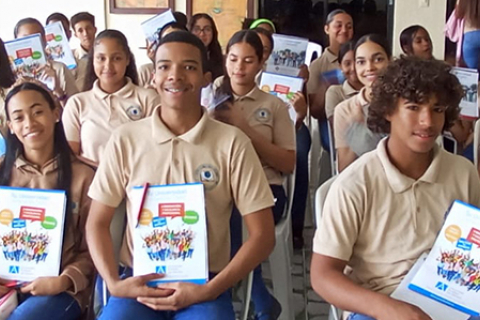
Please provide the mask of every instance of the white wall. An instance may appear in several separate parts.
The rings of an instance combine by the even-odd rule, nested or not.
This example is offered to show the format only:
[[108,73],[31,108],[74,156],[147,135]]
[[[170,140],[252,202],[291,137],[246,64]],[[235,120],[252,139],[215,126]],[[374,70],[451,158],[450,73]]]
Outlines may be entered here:
[[426,28],[432,38],[433,46],[433,54],[438,59],[444,59],[445,38],[443,31],[445,23],[447,0],[429,0],[430,5],[427,7],[419,7],[420,0],[396,0],[395,2],[394,17],[394,38],[393,54],[398,56],[401,52],[399,41],[399,36],[402,30],[410,25],[419,24]]

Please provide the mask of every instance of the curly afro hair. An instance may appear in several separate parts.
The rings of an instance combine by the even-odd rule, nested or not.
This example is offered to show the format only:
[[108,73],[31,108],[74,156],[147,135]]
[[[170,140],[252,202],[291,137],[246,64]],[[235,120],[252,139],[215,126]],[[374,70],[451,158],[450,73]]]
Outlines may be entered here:
[[379,133],[390,133],[390,123],[386,118],[387,115],[392,115],[396,109],[399,98],[403,98],[416,103],[422,103],[428,101],[433,94],[441,104],[446,106],[444,131],[449,129],[457,118],[460,110],[459,104],[464,94],[462,87],[458,79],[451,72],[451,67],[442,61],[436,60],[424,60],[414,57],[403,57],[391,62],[373,85],[372,92],[372,100],[369,107],[367,123],[368,127],[373,131]]

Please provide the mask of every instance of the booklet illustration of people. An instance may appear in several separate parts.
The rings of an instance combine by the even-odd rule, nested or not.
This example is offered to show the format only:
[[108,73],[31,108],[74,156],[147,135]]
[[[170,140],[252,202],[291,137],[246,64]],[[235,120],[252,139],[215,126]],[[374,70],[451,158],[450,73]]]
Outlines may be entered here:
[[47,44],[45,51],[47,56],[56,61],[64,63],[69,69],[75,69],[77,65],[75,58],[69,44],[68,39],[66,35],[61,22],[57,20],[57,22],[49,24],[45,27],[46,38]]
[[478,94],[478,77],[479,75],[477,69],[472,69],[457,67],[452,67],[452,73],[457,77],[463,88],[465,94],[460,103],[460,115],[467,118],[473,118],[475,119],[479,117]]
[[296,92],[301,91],[303,86],[303,78],[282,75],[265,72],[263,72],[261,78],[260,87],[263,91],[271,94],[279,98],[287,104],[290,116],[292,121],[296,122],[296,112],[291,104],[290,100]]
[[134,208],[139,208],[143,204],[139,216],[139,220],[133,234],[134,241],[133,270],[135,276],[153,273],[160,273],[166,275],[162,278],[148,284],[152,285],[160,283],[181,281],[202,284],[206,283],[208,278],[208,251],[204,188],[203,184],[199,183],[188,183],[190,184],[149,186],[144,196],[145,186],[133,187],[133,194]]
[[43,276],[59,276],[60,266],[62,252],[63,232],[66,202],[66,196],[64,191],[58,190],[31,189],[7,187],[0,187],[0,246],[2,252],[0,256],[0,278],[19,281],[30,281]]
[[38,69],[46,65],[47,61],[46,55],[45,55],[40,33],[28,36],[5,42],[5,47],[13,72],[18,76],[29,77],[38,79],[39,75]]
[[140,24],[144,34],[149,43],[152,43],[158,40],[158,34],[164,26],[172,22],[176,21],[171,9],[168,10],[149,19]]
[[412,290],[469,315],[480,316],[480,209],[456,200],[452,205],[444,224],[427,258],[413,278],[408,287]]
[[297,37],[278,34],[273,34],[274,46],[272,53],[267,62],[266,71],[272,73],[281,74],[291,76],[297,76],[299,72],[299,67],[305,63],[306,53],[309,39]]

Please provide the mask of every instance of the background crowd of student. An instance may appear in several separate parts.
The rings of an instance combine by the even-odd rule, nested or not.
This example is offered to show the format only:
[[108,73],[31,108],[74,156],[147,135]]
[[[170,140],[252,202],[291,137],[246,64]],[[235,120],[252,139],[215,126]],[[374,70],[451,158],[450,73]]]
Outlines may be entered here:
[[[104,30],[97,34],[94,17],[86,11],[75,15],[69,20],[58,12],[47,17],[47,24],[61,21],[68,37],[73,33],[80,39],[80,47],[73,51],[78,65],[73,71],[59,62],[51,61],[41,70],[41,80],[53,80],[53,90],[26,78],[16,87],[3,44],[0,39],[0,96],[2,115],[2,131],[7,141],[7,149],[0,170],[0,185],[68,190],[70,204],[67,208],[66,231],[60,276],[49,279],[40,278],[20,290],[26,298],[9,319],[35,319],[48,303],[53,314],[64,310],[63,319],[77,319],[86,308],[93,283],[94,265],[88,253],[84,231],[91,199],[86,195],[96,168],[101,164],[112,135],[122,125],[155,116],[161,103],[159,91],[178,92],[187,89],[183,87],[163,87],[156,81],[158,44],[169,34],[188,30],[200,39],[206,54],[205,72],[208,84],[213,84],[214,96],[225,94],[230,96],[225,105],[210,112],[210,117],[236,127],[248,137],[261,164],[275,201],[272,210],[272,219],[276,224],[282,217],[287,200],[283,185],[283,178],[296,170],[294,201],[292,211],[294,243],[297,248],[303,247],[303,228],[308,189],[308,156],[312,138],[304,120],[310,116],[318,120],[324,149],[337,154],[338,170],[342,171],[364,154],[375,149],[386,132],[373,132],[368,122],[373,87],[379,77],[388,67],[392,60],[390,47],[383,36],[375,34],[366,35],[355,41],[353,19],[347,11],[337,9],[328,14],[324,28],[330,42],[320,57],[307,66],[300,66],[298,76],[304,79],[304,88],[292,96],[291,103],[297,114],[295,121],[291,122],[285,102],[258,89],[258,83],[264,66],[274,47],[272,33],[280,31],[268,19],[260,19],[247,26],[250,30],[239,31],[229,40],[224,57],[218,39],[218,31],[213,19],[205,13],[196,14],[189,20],[181,13],[175,12],[176,22],[166,25],[159,33],[158,43],[147,43],[147,54],[152,62],[138,67],[125,36],[117,30]],[[477,68],[480,45],[478,38],[479,16],[469,14],[473,1],[460,2],[455,18],[465,22],[462,55],[467,66]],[[433,61],[431,41],[427,29],[416,25],[405,29],[400,36],[401,47],[405,55]],[[263,283],[261,269],[259,265],[255,269],[252,296],[257,320],[277,319],[282,307],[268,292]],[[15,39],[38,33],[45,37],[44,26],[35,18],[24,18],[14,28]],[[234,206],[230,223],[232,248],[232,258],[241,246],[241,206]],[[463,147],[469,144],[473,125],[468,122],[456,121],[451,132]],[[329,146],[327,134],[333,134],[334,146]],[[114,171],[109,168],[101,170],[102,174]],[[334,70],[334,78],[325,75]],[[341,72],[345,78],[344,82],[339,81]],[[6,290],[0,284],[0,295]],[[46,134],[44,140],[34,138]],[[97,181],[97,188],[105,186]],[[73,302],[75,307],[65,308]]]

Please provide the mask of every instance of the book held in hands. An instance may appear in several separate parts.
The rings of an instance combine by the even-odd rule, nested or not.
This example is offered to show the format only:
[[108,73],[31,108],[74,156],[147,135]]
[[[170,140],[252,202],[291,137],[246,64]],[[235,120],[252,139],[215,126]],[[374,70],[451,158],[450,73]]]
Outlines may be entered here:
[[75,69],[77,65],[75,58],[71,49],[70,48],[69,42],[64,30],[61,21],[56,22],[52,23],[45,26],[45,36],[47,43],[46,49],[45,49],[47,56],[56,61],[60,62],[64,64],[70,69]]

